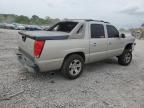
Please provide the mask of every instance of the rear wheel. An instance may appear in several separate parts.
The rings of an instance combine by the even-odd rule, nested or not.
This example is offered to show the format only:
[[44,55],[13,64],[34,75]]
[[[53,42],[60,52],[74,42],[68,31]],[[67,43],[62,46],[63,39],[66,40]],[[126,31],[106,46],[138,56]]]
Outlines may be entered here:
[[66,59],[64,62],[62,69],[63,70],[61,70],[64,76],[69,79],[75,79],[79,77],[83,71],[84,60],[83,59],[80,55],[74,54],[75,55],[71,55],[67,58]]
[[121,65],[126,66],[130,64],[132,60],[132,52],[129,50],[125,50],[122,55],[118,57],[118,63]]

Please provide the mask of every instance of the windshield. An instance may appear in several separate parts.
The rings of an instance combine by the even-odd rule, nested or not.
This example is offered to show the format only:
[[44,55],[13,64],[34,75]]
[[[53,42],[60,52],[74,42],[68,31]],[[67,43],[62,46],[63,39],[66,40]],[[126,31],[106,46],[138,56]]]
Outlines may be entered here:
[[60,22],[50,28],[48,31],[57,31],[66,32],[70,33],[75,27],[78,23],[76,22]]

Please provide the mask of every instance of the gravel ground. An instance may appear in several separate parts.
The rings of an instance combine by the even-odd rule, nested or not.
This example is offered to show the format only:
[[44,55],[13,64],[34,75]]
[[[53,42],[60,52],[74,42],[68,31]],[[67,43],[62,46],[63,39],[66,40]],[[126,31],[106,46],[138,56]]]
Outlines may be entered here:
[[56,72],[53,74],[50,72],[46,73],[42,73],[36,74],[27,72],[20,64],[17,60],[15,53],[15,51],[17,48],[17,40],[18,36],[17,31],[9,30],[4,30],[0,29],[0,108],[144,108],[144,40],[137,40],[137,45],[134,52],[133,60],[130,66],[125,67],[118,65],[117,60],[113,58],[96,63],[90,64],[85,67],[84,72],[81,77],[75,80],[68,80],[63,77],[60,72]]

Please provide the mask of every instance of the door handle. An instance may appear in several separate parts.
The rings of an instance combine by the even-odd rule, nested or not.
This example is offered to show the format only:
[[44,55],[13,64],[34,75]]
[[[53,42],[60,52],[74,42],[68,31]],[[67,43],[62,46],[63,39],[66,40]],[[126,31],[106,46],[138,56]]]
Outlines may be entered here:
[[93,42],[93,46],[96,46],[98,44],[94,43]]

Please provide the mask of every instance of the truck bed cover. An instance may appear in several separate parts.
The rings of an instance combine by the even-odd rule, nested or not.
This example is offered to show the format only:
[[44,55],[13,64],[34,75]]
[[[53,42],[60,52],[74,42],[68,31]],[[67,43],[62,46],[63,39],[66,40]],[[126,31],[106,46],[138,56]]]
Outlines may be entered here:
[[47,31],[21,31],[18,33],[24,37],[26,37],[36,40],[63,40],[68,39],[69,35],[68,33],[62,32]]

